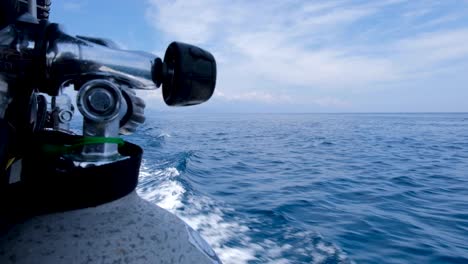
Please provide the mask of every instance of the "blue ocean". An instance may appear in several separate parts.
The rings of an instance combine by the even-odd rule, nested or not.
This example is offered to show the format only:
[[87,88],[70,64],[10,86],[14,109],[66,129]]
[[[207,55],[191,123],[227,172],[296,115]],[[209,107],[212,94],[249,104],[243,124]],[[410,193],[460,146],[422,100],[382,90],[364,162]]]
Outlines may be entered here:
[[224,263],[462,263],[468,263],[468,114],[207,114],[150,112],[145,125],[138,132],[127,139],[142,146],[145,150],[138,191],[141,196],[176,214],[199,232],[212,246]]

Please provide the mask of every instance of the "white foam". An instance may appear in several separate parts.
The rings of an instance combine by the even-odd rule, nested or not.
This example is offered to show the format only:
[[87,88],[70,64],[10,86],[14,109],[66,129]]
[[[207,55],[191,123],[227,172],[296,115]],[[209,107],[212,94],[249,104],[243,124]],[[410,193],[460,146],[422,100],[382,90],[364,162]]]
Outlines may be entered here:
[[166,133],[162,133],[157,136],[159,138],[169,138],[172,136],[170,134]]
[[[138,193],[144,198],[155,203],[159,206],[178,216],[194,229],[198,231],[213,248],[220,258],[226,264],[243,264],[256,259],[256,251],[264,248],[250,244],[250,238],[244,233],[249,230],[247,226],[240,224],[235,221],[226,221],[222,210],[214,205],[213,201],[205,197],[196,197],[189,195],[187,204],[191,205],[184,208],[183,200],[186,190],[176,178],[180,175],[176,168],[171,167],[161,170],[150,171],[143,163],[140,174],[140,180],[143,182],[150,180],[148,177],[158,180],[159,183],[157,187],[150,189],[146,188],[146,190],[138,189]],[[226,243],[234,239],[238,239],[242,246],[233,247],[227,246]]]
[[149,177],[157,177],[162,182],[157,186],[158,187],[148,191],[139,191],[140,195],[147,200],[152,201],[156,201],[159,206],[163,208],[172,212],[179,208],[183,207],[182,200],[182,196],[184,195],[185,191],[184,187],[178,182],[170,179],[181,175],[176,168],[172,167],[167,168],[163,170],[157,171],[150,173],[146,167],[142,165],[142,169],[140,173],[140,179],[144,180]]
[[328,254],[328,255],[332,255],[336,254],[336,248],[335,248],[332,246],[328,246],[323,243],[324,242],[319,242],[316,246],[316,248]]
[[[220,208],[215,206],[211,200],[205,197],[201,197],[189,196],[187,204],[191,206],[185,207],[183,211],[176,208],[167,208],[162,204],[158,203],[158,205],[170,211],[178,216],[194,229],[198,231],[202,236],[213,248],[224,264],[243,264],[256,259],[256,255],[258,247],[253,246],[250,242],[250,238],[245,233],[249,230],[247,226],[241,224],[237,221],[226,221],[224,213]],[[227,246],[227,242],[235,239],[239,240],[240,246]]]
[[315,264],[319,264],[324,262],[326,260],[326,256],[325,256],[322,254],[318,252],[312,252],[311,255],[313,259],[313,263]]
[[[175,214],[200,233],[205,240],[209,243],[222,261],[224,264],[242,264],[254,261],[265,263],[284,264],[292,263],[291,261],[283,257],[284,253],[293,250],[298,254],[306,256],[312,256],[314,260],[313,263],[321,263],[326,260],[328,255],[337,253],[334,246],[328,246],[320,241],[316,248],[294,248],[289,244],[280,245],[268,239],[258,242],[253,242],[249,235],[250,230],[247,223],[241,219],[237,219],[227,220],[225,214],[234,210],[229,208],[219,206],[212,199],[202,196],[195,196],[186,190],[180,181],[177,179],[180,175],[176,168],[170,167],[160,170],[151,171],[147,167],[143,165],[140,174],[140,178],[143,182],[151,180],[146,177],[152,177],[153,182],[156,179],[159,184],[152,189],[145,188],[145,191],[139,188],[138,192],[142,197]],[[305,238],[314,236],[306,232],[300,232],[290,236]],[[228,242],[235,242],[236,246],[228,245]],[[261,259],[257,258],[261,255]]]

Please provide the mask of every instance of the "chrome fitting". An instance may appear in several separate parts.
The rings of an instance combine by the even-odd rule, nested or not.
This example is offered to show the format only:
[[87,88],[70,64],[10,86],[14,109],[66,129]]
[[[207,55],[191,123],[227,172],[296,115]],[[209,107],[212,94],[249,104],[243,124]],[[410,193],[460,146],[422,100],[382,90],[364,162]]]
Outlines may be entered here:
[[[122,95],[120,90],[117,85],[110,81],[102,79],[87,81],[80,89],[77,95],[77,106],[84,118],[83,131],[83,136],[106,137],[118,137],[119,133],[119,115],[120,111],[126,110],[122,108],[127,106],[122,101]],[[89,161],[102,161],[114,159],[118,157],[118,145],[111,143],[104,143],[83,146],[82,157]]]
[[73,117],[74,113],[74,108],[72,104],[71,99],[67,94],[63,94],[56,96],[52,97],[52,111],[53,129],[59,131],[63,131],[68,132],[70,129],[70,123]]

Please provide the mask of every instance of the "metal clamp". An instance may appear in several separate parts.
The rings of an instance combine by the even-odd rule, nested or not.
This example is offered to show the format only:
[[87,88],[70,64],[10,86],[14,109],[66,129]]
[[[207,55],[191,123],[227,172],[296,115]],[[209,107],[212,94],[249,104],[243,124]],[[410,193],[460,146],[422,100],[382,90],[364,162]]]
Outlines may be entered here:
[[54,130],[60,131],[64,131],[66,132],[70,130],[70,123],[73,117],[74,113],[74,108],[72,104],[71,100],[69,96],[65,94],[63,94],[56,96],[52,97],[51,115],[52,119],[52,125]]
[[[106,137],[118,137],[119,133],[119,113],[126,110],[126,105],[123,101],[121,92],[117,85],[110,81],[103,79],[100,79],[87,82],[81,87],[77,96],[77,106],[84,118],[83,131],[83,136]],[[112,160],[118,158],[118,145],[111,143],[103,143],[84,146],[82,153],[83,158],[88,161],[99,161]]]

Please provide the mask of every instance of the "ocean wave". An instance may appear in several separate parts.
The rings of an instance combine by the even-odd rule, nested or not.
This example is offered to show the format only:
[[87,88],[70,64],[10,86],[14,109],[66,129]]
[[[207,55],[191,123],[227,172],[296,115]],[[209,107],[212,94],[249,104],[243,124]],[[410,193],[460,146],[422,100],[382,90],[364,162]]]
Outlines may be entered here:
[[[201,234],[213,248],[220,258],[226,264],[265,263],[287,264],[296,262],[292,256],[300,256],[311,261],[309,263],[348,263],[346,255],[334,245],[326,242],[316,234],[309,232],[285,229],[283,236],[284,241],[295,240],[297,244],[279,243],[267,238],[259,240],[251,237],[257,237],[261,230],[256,230],[249,226],[262,221],[259,219],[249,219],[250,223],[246,220],[231,216],[235,214],[234,209],[218,203],[209,197],[198,195],[180,180],[181,174],[175,167],[170,167],[152,170],[143,165],[140,172],[140,184],[137,190],[139,195],[176,215]],[[297,240],[302,241],[302,245],[298,247]]]
[[[331,263],[348,262],[345,252],[350,259],[367,263],[458,263],[468,260],[468,249],[465,242],[468,235],[467,202],[468,143],[466,114],[415,115],[397,114],[318,115],[312,114],[288,115],[200,115],[190,117],[154,115],[148,119],[153,126],[132,138],[145,149],[145,158],[139,192],[178,215],[198,230],[209,241],[226,263]],[[172,137],[158,136],[168,132]]]
[[[170,167],[160,170],[150,170],[146,167],[142,166],[140,173],[140,188],[137,190],[140,196],[175,214],[200,233],[214,249],[222,261],[227,264],[232,263],[247,263],[255,258],[255,247],[237,246],[228,246],[225,244],[235,238],[242,241],[242,244],[247,244],[248,237],[241,234],[249,229],[235,221],[226,221],[222,210],[206,197],[194,197],[193,195],[187,194],[187,190],[180,181],[177,181],[176,177],[180,176],[179,171],[174,167]],[[183,201],[187,200],[188,204]]]

